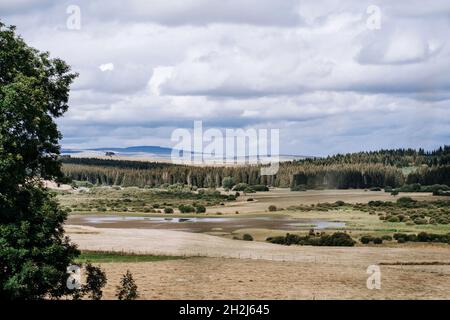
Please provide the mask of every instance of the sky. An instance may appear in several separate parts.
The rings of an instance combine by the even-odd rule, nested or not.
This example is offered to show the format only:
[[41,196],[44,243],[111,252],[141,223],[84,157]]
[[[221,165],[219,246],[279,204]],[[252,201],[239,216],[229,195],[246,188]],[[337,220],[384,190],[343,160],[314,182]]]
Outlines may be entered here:
[[202,120],[205,128],[280,129],[280,153],[319,156],[338,153],[405,147],[431,149],[450,143],[450,0],[371,1],[359,0],[336,1],[258,0],[202,0],[104,1],[0,0],[0,21],[17,26],[17,32],[33,47],[65,60],[80,75],[72,86],[69,111],[58,122],[63,137],[62,144],[64,148],[122,147],[144,145],[172,146],[171,133],[178,128],[192,128],[195,120]]

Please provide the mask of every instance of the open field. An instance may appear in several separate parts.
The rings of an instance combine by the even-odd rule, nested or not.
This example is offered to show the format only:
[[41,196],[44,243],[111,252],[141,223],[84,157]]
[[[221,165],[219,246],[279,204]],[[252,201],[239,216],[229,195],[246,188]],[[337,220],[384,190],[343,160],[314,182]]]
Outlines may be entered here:
[[[207,256],[200,258],[192,258],[170,261],[127,263],[101,263],[107,273],[110,285],[106,287],[105,298],[114,298],[114,284],[118,282],[121,275],[128,269],[133,273],[143,299],[360,299],[447,299],[450,286],[450,252],[448,245],[428,244],[405,244],[395,248],[387,247],[361,247],[339,248],[334,247],[282,246],[260,242],[249,242],[226,239],[203,234],[166,230],[100,229],[79,227],[67,227],[70,236],[82,249],[115,250],[161,255],[190,256]],[[376,264],[381,265],[382,279],[382,290],[370,290],[366,289],[367,267]],[[396,265],[400,264],[419,264],[417,265]]]
[[316,263],[312,262],[285,262],[261,260],[210,258],[189,258],[191,259],[154,262],[130,263],[104,263],[100,265],[106,272],[109,280],[104,292],[105,298],[114,299],[115,286],[119,281],[122,274],[128,270],[132,272],[139,289],[141,299],[302,299],[448,299],[450,290],[450,265],[422,266],[381,266],[381,290],[368,290],[366,284],[368,275],[366,274],[367,264],[357,259],[353,262],[341,263],[334,261]]
[[[410,224],[380,220],[378,215],[356,209],[350,205],[325,210],[319,206],[312,209],[302,210],[312,204],[341,201],[351,204],[373,201],[394,201],[401,196],[408,196],[419,201],[433,201],[443,198],[426,193],[402,194],[396,197],[384,192],[375,192],[360,190],[335,190],[296,192],[280,189],[246,195],[217,207],[209,207],[205,214],[164,214],[140,212],[86,212],[70,214],[65,230],[71,238],[82,250],[111,251],[125,252],[138,254],[139,260],[114,260],[114,264],[105,259],[96,260],[107,273],[109,283],[105,290],[105,298],[114,298],[115,287],[121,275],[128,269],[132,272],[143,299],[450,299],[450,246],[444,243],[398,243],[394,241],[385,241],[380,245],[364,245],[358,242],[355,247],[284,246],[266,242],[266,237],[283,235],[287,232],[297,234],[306,234],[311,228],[328,233],[344,231],[357,240],[362,235],[368,234],[376,236],[391,235],[395,232],[418,233],[422,231],[442,234],[449,232],[449,224]],[[371,265],[379,265],[382,273],[382,290],[370,290],[366,288],[367,268]],[[93,195],[77,194],[75,201],[71,194],[64,194],[65,202],[78,201]],[[256,241],[239,241],[245,233],[251,234]],[[152,201],[165,202],[162,198],[149,197],[146,206],[150,206]],[[171,256],[177,260],[161,260],[150,257],[164,257]],[[279,211],[269,212],[268,205],[276,205]],[[109,195],[105,190],[102,199]],[[115,198],[121,198],[115,190]],[[250,196],[255,201],[246,201]],[[339,228],[332,223],[340,223]]]

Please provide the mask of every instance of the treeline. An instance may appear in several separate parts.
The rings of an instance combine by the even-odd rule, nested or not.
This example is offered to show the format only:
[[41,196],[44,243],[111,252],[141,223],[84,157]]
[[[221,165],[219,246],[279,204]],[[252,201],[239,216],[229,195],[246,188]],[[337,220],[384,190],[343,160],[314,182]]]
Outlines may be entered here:
[[260,169],[252,166],[237,168],[200,167],[176,165],[167,168],[139,169],[112,167],[107,167],[92,165],[64,164],[63,169],[64,174],[73,180],[88,181],[94,184],[129,186],[137,186],[141,187],[148,186],[159,186],[165,184],[183,184],[196,186],[202,188],[217,187],[221,186],[224,177],[232,176],[236,182],[244,182],[252,185],[259,184],[272,185],[274,179],[259,176]]
[[404,184],[404,177],[401,170],[395,167],[378,164],[348,164],[346,165],[308,165],[299,167],[298,172],[293,175],[293,180],[292,187],[303,186],[307,189],[327,188],[338,189],[358,189],[376,187],[382,187],[389,186],[396,187]]
[[372,165],[339,165],[327,166],[305,165],[281,164],[278,174],[274,176],[261,176],[259,166],[220,167],[204,167],[175,165],[163,168],[140,169],[92,165],[70,164],[65,163],[62,168],[65,175],[74,180],[88,181],[94,184],[107,185],[136,186],[158,186],[164,184],[174,184],[178,183],[197,186],[202,188],[215,187],[221,187],[224,177],[232,177],[235,183],[245,183],[249,185],[267,185],[277,187],[291,187],[304,184],[307,189],[328,188],[346,189],[353,188],[383,187],[388,185],[394,187],[401,186],[404,180],[401,170],[394,167],[383,166],[378,164]]
[[415,172],[412,173],[407,176],[407,184],[414,184],[418,183],[422,185],[432,185],[437,184],[450,186],[450,165],[446,165],[444,166],[434,166],[430,168],[428,167],[421,168]]
[[148,169],[163,168],[172,167],[176,165],[170,163],[150,162],[146,161],[124,160],[111,159],[89,158],[75,158],[64,156],[62,156],[60,160],[64,164],[92,165],[96,166],[109,167],[119,168],[142,169]]
[[[428,152],[409,149],[387,150],[340,155],[318,159],[308,159],[281,163],[278,173],[273,176],[261,176],[259,165],[219,167],[207,166],[191,166],[139,161],[80,158],[63,158],[63,171],[66,176],[74,180],[88,181],[94,184],[130,186],[158,186],[164,184],[174,184],[178,183],[196,186],[201,188],[220,187],[225,177],[232,177],[235,183],[245,183],[249,185],[265,185],[277,187],[290,187],[296,190],[329,188],[336,189],[387,187],[397,188],[407,184],[419,183],[423,185],[450,185],[450,164],[445,164],[448,160],[450,149],[449,145],[434,151]],[[404,176],[401,167],[414,165],[421,167],[408,175]]]
[[402,167],[426,165],[430,167],[435,166],[450,165],[450,146],[445,146],[432,151],[425,151],[422,149],[417,150],[413,149],[400,149],[384,150],[343,154],[339,154],[322,158],[309,158],[296,161],[298,163],[309,163],[319,165],[346,164],[381,164],[391,166]]

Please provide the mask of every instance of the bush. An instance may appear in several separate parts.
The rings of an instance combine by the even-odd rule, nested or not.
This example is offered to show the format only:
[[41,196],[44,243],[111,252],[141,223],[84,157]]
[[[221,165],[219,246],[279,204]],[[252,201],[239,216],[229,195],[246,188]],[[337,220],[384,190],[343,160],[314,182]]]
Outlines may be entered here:
[[396,223],[401,221],[400,220],[398,216],[392,216],[388,218],[387,220],[388,222],[392,222]]
[[360,242],[364,244],[368,244],[373,241],[373,237],[369,236],[363,236],[360,238]]
[[255,193],[256,191],[251,187],[247,187],[244,191],[244,193]]
[[121,285],[117,286],[117,290],[116,295],[119,300],[133,300],[137,299],[139,295],[138,293],[137,286],[130,271],[128,269],[126,273],[127,274],[124,274],[121,280]]
[[93,300],[100,300],[102,297],[103,291],[102,293],[102,288],[106,285],[107,281],[106,275],[104,271],[102,271],[100,267],[93,266],[89,261],[85,266],[86,272],[86,284],[82,288],[83,294],[89,294],[89,297]]
[[300,236],[287,233],[285,237],[270,237],[265,240],[275,244],[292,245],[301,245],[324,246],[354,246],[355,242],[348,234],[341,232],[337,232],[330,235],[323,233],[318,237],[309,235],[305,236]]
[[418,201],[411,199],[413,198],[407,197],[401,197],[397,200],[397,204],[403,207],[411,207]]
[[268,192],[270,188],[265,185],[254,185],[250,187],[255,191],[260,192]]
[[398,233],[394,234],[394,239],[396,239],[399,243],[410,242],[431,242],[450,243],[450,233],[446,234],[435,234],[423,232],[422,232],[417,235],[412,234],[408,234]]
[[377,237],[373,239],[373,243],[376,244],[382,244],[383,240],[381,238]]
[[231,177],[225,177],[224,179],[223,177],[222,183],[222,187],[225,189],[231,189],[235,186],[235,182],[233,178]]
[[243,192],[247,187],[248,189],[248,184],[244,183],[239,183],[235,185],[233,189],[234,191],[238,191]]
[[196,213],[205,213],[206,211],[206,207],[202,205],[198,205],[195,207]]
[[182,204],[177,208],[179,209],[181,213],[192,213],[196,211],[196,209],[191,205],[186,205]]
[[274,205],[270,205],[268,208],[268,209],[270,212],[274,212],[277,211],[277,207]]
[[167,214],[173,214],[174,212],[173,208],[167,207],[165,208],[164,209],[164,213]]
[[384,235],[380,238],[383,240],[388,241],[392,241],[393,237],[392,239],[392,236],[388,235]]
[[249,234],[244,234],[243,236],[243,240],[246,241],[253,241],[253,237]]
[[253,201],[255,200],[252,198],[248,198],[247,201],[250,201],[248,202]]
[[321,244],[319,245],[330,246],[354,246],[355,242],[347,233],[339,232],[335,232],[337,233],[334,233],[330,236],[325,235],[321,236]]

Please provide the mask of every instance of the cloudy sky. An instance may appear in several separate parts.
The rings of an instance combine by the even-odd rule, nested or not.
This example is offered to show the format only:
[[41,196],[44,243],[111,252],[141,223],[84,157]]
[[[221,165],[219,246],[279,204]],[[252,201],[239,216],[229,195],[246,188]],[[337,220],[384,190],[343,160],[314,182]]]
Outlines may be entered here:
[[80,75],[72,87],[70,110],[59,122],[64,138],[62,142],[65,148],[118,147],[141,145],[171,146],[170,133],[176,128],[193,128],[193,120],[203,120],[206,127],[229,128],[280,128],[281,152],[287,154],[317,155],[395,147],[421,147],[431,149],[450,141],[450,2],[446,0],[373,1],[219,0],[204,0],[102,1],[0,0],[0,17],[3,22],[16,25],[18,32],[33,46],[66,60]]

